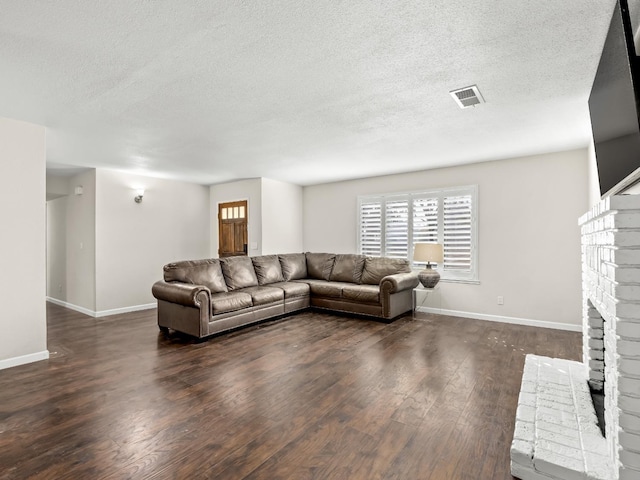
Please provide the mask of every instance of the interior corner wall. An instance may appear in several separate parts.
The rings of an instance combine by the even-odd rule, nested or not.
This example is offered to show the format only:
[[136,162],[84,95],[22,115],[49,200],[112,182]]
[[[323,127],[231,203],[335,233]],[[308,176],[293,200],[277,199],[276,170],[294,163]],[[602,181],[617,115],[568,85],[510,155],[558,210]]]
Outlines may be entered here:
[[218,227],[218,205],[222,203],[245,200],[248,200],[248,234],[249,256],[257,256],[262,254],[262,182],[260,178],[255,178],[225,183],[212,185],[210,187],[210,256],[214,258],[218,257],[219,236]]
[[[63,284],[64,298],[57,294],[49,296],[67,303],[71,308],[78,307],[80,311],[93,312],[96,306],[96,251],[95,247],[96,237],[96,170],[92,169],[69,178],[69,194],[66,198],[66,219],[59,218],[58,221],[66,221],[66,250],[65,254],[66,266],[66,276],[59,280],[49,278],[56,285]],[[82,186],[82,195],[71,194],[77,186]]]
[[46,238],[47,282],[46,287],[47,297],[55,299],[63,302],[67,302],[67,256],[66,252],[67,246],[67,206],[68,200],[66,196],[63,196],[46,202],[46,225],[47,231]]
[[[173,261],[207,257],[209,250],[209,187],[191,183],[141,176],[113,170],[97,169],[96,177],[96,316],[156,306],[151,291],[152,285],[162,278],[162,266]],[[142,202],[137,204],[134,200],[138,188],[145,190]]]
[[[479,284],[457,283],[441,281],[439,306],[446,310],[498,317],[568,324],[576,326],[581,324],[581,247],[577,219],[588,210],[588,152],[584,149],[395,175],[304,187],[304,249],[310,251],[326,251],[338,253],[355,253],[357,249],[357,195],[386,193],[477,184],[478,188],[478,220]],[[497,305],[497,296],[504,296],[504,305]]]
[[46,134],[45,127],[0,117],[0,207],[2,222],[2,233],[0,237],[0,261],[5,274],[0,277],[0,297],[2,308],[0,327],[3,333],[0,337],[0,369],[48,358],[45,298],[46,291],[45,188]]
[[263,178],[262,183],[262,255],[271,254],[301,252],[303,248],[303,188],[299,185]]

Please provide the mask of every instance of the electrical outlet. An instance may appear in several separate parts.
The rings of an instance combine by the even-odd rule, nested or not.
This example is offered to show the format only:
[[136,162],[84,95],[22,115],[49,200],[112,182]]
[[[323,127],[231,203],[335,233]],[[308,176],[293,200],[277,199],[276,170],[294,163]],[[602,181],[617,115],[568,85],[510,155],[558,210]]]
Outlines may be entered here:
[[498,296],[497,299],[497,304],[499,305],[503,305],[504,303],[504,297],[502,296]]

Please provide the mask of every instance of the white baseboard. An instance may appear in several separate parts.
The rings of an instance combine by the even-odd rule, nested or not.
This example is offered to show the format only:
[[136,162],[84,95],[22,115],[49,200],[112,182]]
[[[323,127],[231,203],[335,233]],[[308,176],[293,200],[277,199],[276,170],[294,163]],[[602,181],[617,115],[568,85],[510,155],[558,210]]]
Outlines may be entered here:
[[511,317],[476,313],[427,307],[418,307],[415,311],[426,313],[430,313],[475,319],[489,321],[545,328],[581,332],[582,330],[582,325],[553,322],[515,317]]
[[9,368],[29,363],[45,360],[49,359],[49,350],[43,351],[11,358],[3,360],[0,360],[0,370]]
[[50,297],[46,297],[46,300],[52,303],[84,314],[96,318],[119,314],[132,312],[156,308],[156,302],[152,303],[119,308],[99,311],[95,311]]
[[47,296],[46,301],[78,312],[95,318],[95,311],[63,301]]
[[154,303],[132,306],[106,310],[95,312],[95,317],[102,317],[112,315],[152,309],[157,307],[157,305],[154,301]]

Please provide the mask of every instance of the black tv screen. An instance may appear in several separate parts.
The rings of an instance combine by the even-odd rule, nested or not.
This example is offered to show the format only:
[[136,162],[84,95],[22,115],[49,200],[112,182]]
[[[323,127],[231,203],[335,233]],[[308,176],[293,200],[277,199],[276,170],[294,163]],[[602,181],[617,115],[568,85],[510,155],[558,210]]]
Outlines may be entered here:
[[637,62],[627,4],[626,0],[620,0],[616,3],[589,99],[589,106],[601,195],[603,197],[617,193],[636,182],[640,176],[640,125],[638,115],[638,109]]

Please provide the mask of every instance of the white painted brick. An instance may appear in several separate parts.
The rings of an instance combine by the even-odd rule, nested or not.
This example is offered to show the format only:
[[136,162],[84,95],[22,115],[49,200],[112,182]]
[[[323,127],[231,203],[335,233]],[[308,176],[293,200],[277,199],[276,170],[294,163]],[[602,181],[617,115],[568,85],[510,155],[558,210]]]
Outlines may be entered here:
[[640,395],[640,379],[636,379],[623,376],[618,376],[618,388],[619,392],[623,394],[628,395],[639,397]]
[[640,216],[636,213],[626,213],[619,213],[615,215],[614,220],[613,228],[637,228],[638,224],[640,224]]
[[515,477],[522,480],[550,480],[550,477],[537,472],[531,467],[525,467],[516,463],[512,461],[511,464],[511,474]]
[[638,346],[638,342],[630,341],[631,340],[620,339],[617,343],[617,353],[622,356],[631,357],[631,358],[635,357],[640,359],[640,349]]
[[625,374],[636,375],[640,375],[640,358],[636,358],[620,357],[618,363],[618,369],[620,373]]
[[622,337],[637,339],[640,339],[640,322],[636,321],[631,321],[619,319],[616,326],[616,334]]
[[622,248],[627,247],[636,247],[640,246],[640,232],[636,231],[629,231],[625,231],[609,232],[609,236],[607,239],[607,244],[611,245],[615,245]]
[[532,442],[526,441],[519,439],[514,439],[512,443],[510,452],[512,461],[516,462],[524,466],[528,466],[533,467],[534,446]]
[[536,447],[539,446],[543,448],[551,448],[548,446],[556,444],[561,446],[578,450],[582,450],[582,445],[580,435],[577,430],[564,430],[563,434],[561,434],[545,430],[536,430],[537,436]]
[[614,268],[615,273],[613,275],[609,274],[609,277],[618,282],[625,283],[640,283],[640,273],[639,269],[635,268],[624,267]]
[[603,203],[601,207],[604,210],[636,210],[640,209],[640,195],[616,195],[608,197],[606,202],[601,202]]
[[619,425],[623,430],[635,433],[640,433],[640,416],[630,414],[626,412],[622,411],[619,415],[618,419]]
[[609,457],[607,456],[596,454],[588,454],[585,456],[586,472],[586,478],[590,480],[594,480],[613,479],[613,469]]
[[607,451],[607,441],[601,434],[599,429],[596,424],[596,431],[592,431],[591,433],[581,433],[581,440],[585,453],[586,458],[591,455],[605,455]]
[[618,437],[620,446],[623,448],[632,450],[636,452],[640,452],[640,435],[626,432],[624,431],[620,431]]
[[589,328],[588,331],[588,335],[590,338],[599,339],[603,339],[604,337],[604,329],[602,328]]
[[583,480],[585,471],[583,460],[582,458],[575,458],[562,455],[553,451],[540,448],[535,449],[534,465],[535,469],[542,473],[546,474],[555,478],[567,480]]
[[535,421],[536,412],[535,408],[524,405],[518,405],[516,412],[516,419],[522,421],[532,423]]
[[621,467],[619,470],[619,475],[618,479],[621,480],[636,480],[640,479],[640,470],[635,469],[631,468],[627,468]]
[[620,453],[620,459],[623,464],[628,467],[640,470],[640,453],[628,451],[629,450],[622,450]]
[[529,406],[535,408],[536,404],[536,397],[535,393],[527,392],[522,392],[521,390],[521,392],[518,399],[518,404]]
[[612,283],[610,284],[611,288],[607,293],[611,294],[617,299],[621,301],[640,301],[640,286],[622,284],[624,285],[617,285]]
[[595,371],[604,371],[604,363],[602,360],[598,360],[588,359],[588,363],[590,370]]
[[528,442],[533,445],[535,438],[535,428],[534,423],[525,422],[520,420],[516,421],[513,438],[519,440]]

